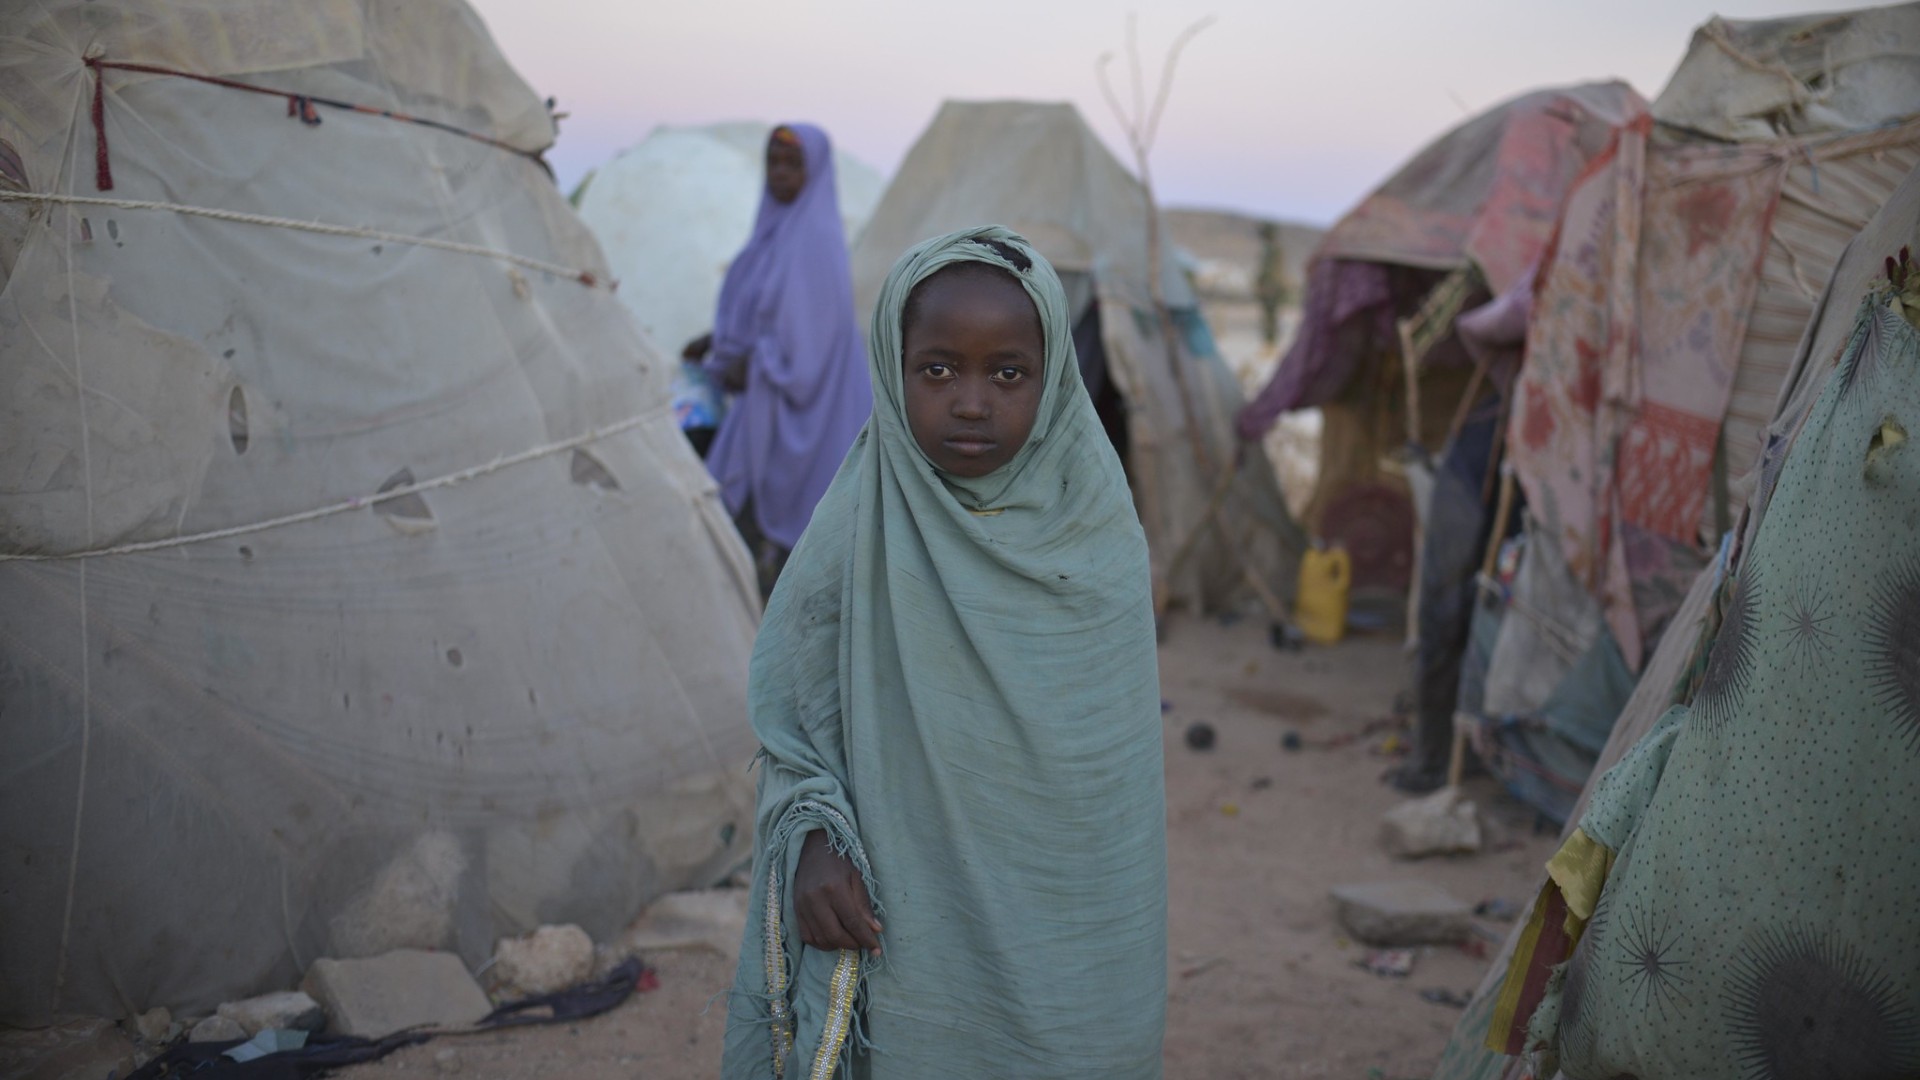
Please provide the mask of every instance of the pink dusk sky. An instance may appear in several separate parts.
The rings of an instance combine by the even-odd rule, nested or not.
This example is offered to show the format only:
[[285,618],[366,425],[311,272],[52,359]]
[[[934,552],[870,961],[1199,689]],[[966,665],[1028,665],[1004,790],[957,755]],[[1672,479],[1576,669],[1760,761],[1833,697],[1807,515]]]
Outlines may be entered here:
[[[1220,1],[1136,6],[1142,57],[1151,82],[1167,45],[1183,27],[1208,14],[1217,19],[1186,51],[1152,160],[1159,198],[1166,205],[1219,207],[1320,224],[1329,223],[1425,143],[1471,114],[1531,88],[1620,77],[1651,99],[1682,57],[1694,27],[1716,13],[1711,0],[1488,0],[1452,4],[1427,0]],[[472,0],[506,55],[540,94],[555,97],[567,116],[550,157],[564,188],[656,127],[741,119],[813,121],[826,128],[842,149],[890,175],[944,98],[1071,100],[1112,148],[1125,146],[1094,75],[1098,56],[1111,50],[1124,96],[1127,6],[1086,0],[975,0],[937,5],[913,0],[662,2],[655,0]],[[1730,0],[1729,18],[1762,18],[1859,6],[1818,0]]]

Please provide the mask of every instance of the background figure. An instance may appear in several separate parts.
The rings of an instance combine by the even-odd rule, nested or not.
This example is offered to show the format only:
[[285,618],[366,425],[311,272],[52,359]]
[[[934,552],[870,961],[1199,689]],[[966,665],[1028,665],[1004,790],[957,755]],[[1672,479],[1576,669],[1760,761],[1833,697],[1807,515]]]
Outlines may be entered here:
[[713,333],[689,343],[683,355],[738,395],[726,412],[707,456],[707,465],[760,568],[762,593],[767,593],[872,407],[863,343],[856,324],[849,267],[835,189],[830,142],[825,132],[810,124],[777,126],[767,144],[767,181],[751,238],[730,266],[720,294]]
[[1261,259],[1255,286],[1255,295],[1260,307],[1262,342],[1269,348],[1277,346],[1279,339],[1279,311],[1287,296],[1284,274],[1283,252],[1277,225],[1271,221],[1260,224]]

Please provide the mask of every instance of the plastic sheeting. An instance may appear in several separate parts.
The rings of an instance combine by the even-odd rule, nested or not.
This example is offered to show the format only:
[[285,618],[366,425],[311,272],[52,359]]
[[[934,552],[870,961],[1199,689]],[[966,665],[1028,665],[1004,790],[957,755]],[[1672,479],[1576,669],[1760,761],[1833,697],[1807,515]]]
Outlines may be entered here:
[[[687,342],[710,329],[724,272],[750,235],[764,180],[765,145],[773,126],[757,122],[736,122],[684,128],[662,127],[594,172],[575,196],[580,215],[595,234],[622,286],[617,295],[635,314],[643,330],[666,352],[676,355]],[[877,204],[886,182],[875,170],[835,149],[834,164],[840,212],[849,246]]]
[[[1147,193],[1100,142],[1071,105],[1018,102],[946,102],[904,161],[851,253],[857,304],[868,311],[893,260],[916,241],[973,224],[1000,223],[1025,236],[1062,272],[1079,317],[1083,303],[1097,303],[1106,360],[1127,406],[1128,470],[1149,543],[1160,599],[1205,611],[1225,607],[1242,594],[1248,573],[1262,580],[1264,590],[1290,607],[1305,539],[1288,513],[1267,459],[1261,454],[1246,455],[1212,516],[1216,468],[1234,463],[1237,448],[1230,422],[1243,401],[1236,381],[1191,310],[1197,306],[1164,233],[1162,298],[1174,311],[1177,346],[1170,349],[1149,289]],[[1188,544],[1192,552],[1175,568],[1172,560]]]
[[[758,612],[750,566],[703,469],[673,425],[666,367],[611,292],[601,252],[532,155],[552,141],[552,121],[459,0],[322,0],[302,5],[45,0],[11,8],[0,43],[0,138],[22,161],[26,194],[149,201],[174,208],[5,201],[0,330],[0,734],[0,1016],[204,1007],[227,997],[290,985],[312,959],[418,946],[455,948],[476,962],[499,935],[554,921],[611,933],[653,895],[721,874],[748,846],[751,818],[743,676]],[[101,103],[114,190],[96,189],[92,54],[395,110],[500,141],[504,148],[417,124],[317,105],[315,126],[282,100],[175,77],[106,69]],[[68,558],[140,542],[153,548]]]

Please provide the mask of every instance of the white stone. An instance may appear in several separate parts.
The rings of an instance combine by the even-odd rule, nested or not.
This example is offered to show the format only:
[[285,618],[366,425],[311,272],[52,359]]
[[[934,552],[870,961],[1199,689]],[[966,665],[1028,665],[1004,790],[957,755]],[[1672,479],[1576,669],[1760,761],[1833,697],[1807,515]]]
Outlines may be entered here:
[[172,1032],[173,1019],[169,1010],[163,1006],[154,1008],[130,1018],[127,1025],[131,1032],[143,1041],[152,1044],[165,1043]]
[[236,1041],[246,1039],[248,1035],[238,1022],[228,1017],[216,1015],[202,1020],[194,1026],[189,1036],[189,1041],[195,1043]]
[[1420,798],[1407,801],[1389,811],[1382,820],[1381,841],[1388,852],[1401,858],[1416,858],[1438,854],[1470,853],[1481,849],[1483,838],[1476,807],[1458,788],[1446,787]]
[[446,832],[427,832],[394,857],[329,922],[329,953],[339,957],[368,957],[399,949],[438,950],[452,941],[454,908],[469,861],[458,838]]
[[716,889],[673,893],[659,898],[634,922],[620,942],[624,953],[696,948],[708,948],[724,956],[737,955],[745,929],[748,897],[746,889]]
[[238,1022],[249,1038],[267,1029],[318,1031],[324,1027],[325,1015],[319,1003],[306,993],[298,991],[284,991],[220,1005],[216,1014]]
[[404,949],[365,959],[323,959],[315,961],[303,981],[301,988],[324,1008],[330,1033],[377,1039],[411,1027],[462,1028],[476,1023],[491,1011],[491,1003],[456,954]]
[[525,937],[500,939],[489,974],[499,987],[519,995],[549,994],[580,983],[592,975],[595,961],[594,945],[589,935],[577,925],[541,926]]

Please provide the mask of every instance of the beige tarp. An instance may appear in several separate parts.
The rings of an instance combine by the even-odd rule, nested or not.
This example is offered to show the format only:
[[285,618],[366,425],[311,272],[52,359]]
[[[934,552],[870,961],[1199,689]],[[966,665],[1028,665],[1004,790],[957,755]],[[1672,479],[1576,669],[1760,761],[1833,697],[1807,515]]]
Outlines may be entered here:
[[1865,130],[1912,116],[1920,99],[1920,2],[1769,20],[1738,21],[1715,18],[1696,29],[1687,53],[1651,109],[1657,121],[1695,133],[1726,141],[1761,141]]
[[[483,958],[498,935],[552,920],[610,933],[654,894],[723,873],[750,839],[744,673],[758,606],[745,552],[666,408],[667,367],[611,291],[602,254],[531,153],[554,136],[547,112],[459,0],[317,0],[307,3],[46,0],[10,6],[0,25],[0,800],[0,1016],[210,1005],[224,997],[289,986],[312,959],[424,944]],[[504,148],[412,123],[322,106],[303,124],[298,103],[170,76],[103,68],[102,111],[114,187],[98,189],[89,57],[156,65],[407,113],[500,141]]]
[[[1098,140],[1071,104],[948,101],[909,152],[851,253],[857,304],[868,312],[893,261],[917,240],[974,224],[1001,223],[1028,237],[1064,274],[1078,308],[1097,301],[1108,367],[1128,405],[1129,467],[1163,599],[1195,609],[1222,608],[1245,590],[1248,571],[1261,582],[1259,590],[1290,604],[1302,543],[1264,454],[1246,454],[1228,492],[1215,501],[1215,479],[1236,457],[1232,420],[1243,401],[1237,382],[1210,342],[1203,339],[1192,293],[1167,246],[1162,262],[1162,299],[1179,312],[1178,345],[1170,349],[1149,289],[1147,192]],[[1192,551],[1177,567],[1172,564],[1189,543]]]

